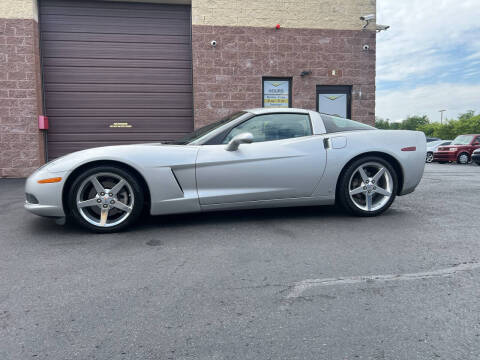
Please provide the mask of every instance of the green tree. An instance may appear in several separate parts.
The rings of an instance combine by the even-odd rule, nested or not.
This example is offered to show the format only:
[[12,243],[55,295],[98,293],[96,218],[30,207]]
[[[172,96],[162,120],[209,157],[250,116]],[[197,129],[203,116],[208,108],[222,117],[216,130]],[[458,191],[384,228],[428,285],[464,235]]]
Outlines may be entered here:
[[448,119],[442,124],[435,122],[431,123],[426,115],[420,116],[409,116],[401,122],[391,122],[377,117],[376,124],[377,128],[395,130],[399,129],[423,131],[427,137],[437,137],[443,139],[453,139],[457,136],[463,134],[480,134],[480,114],[476,116],[474,110],[470,110],[458,115],[457,119]]
[[375,127],[379,129],[390,129],[390,124],[388,119],[385,120],[385,119],[378,117],[376,117],[375,120]]
[[403,120],[401,123],[401,129],[408,130],[416,130],[420,127],[429,124],[429,120],[427,116],[423,115],[424,116],[408,116],[407,119]]

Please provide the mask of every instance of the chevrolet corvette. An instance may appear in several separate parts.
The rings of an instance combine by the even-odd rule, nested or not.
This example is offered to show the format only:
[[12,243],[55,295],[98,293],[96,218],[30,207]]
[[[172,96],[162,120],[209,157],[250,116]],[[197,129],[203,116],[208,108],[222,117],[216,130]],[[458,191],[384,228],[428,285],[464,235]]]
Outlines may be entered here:
[[121,230],[133,224],[144,214],[154,215],[237,209],[339,204],[349,213],[360,216],[376,216],[387,210],[396,197],[412,193],[423,176],[426,152],[426,140],[423,132],[395,130],[379,130],[371,126],[351,120],[302,109],[268,109],[262,108],[238,112],[214,123],[198,129],[184,138],[175,142],[112,146],[93,148],[72,153],[49,162],[38,169],[27,179],[25,209],[40,216],[72,220],[88,229],[98,232],[112,232]]

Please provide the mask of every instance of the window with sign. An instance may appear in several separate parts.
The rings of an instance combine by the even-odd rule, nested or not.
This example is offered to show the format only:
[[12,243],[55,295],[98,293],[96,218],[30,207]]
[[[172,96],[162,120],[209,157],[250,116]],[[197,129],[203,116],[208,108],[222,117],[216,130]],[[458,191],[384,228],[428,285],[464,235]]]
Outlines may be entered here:
[[263,78],[263,96],[262,103],[263,107],[268,108],[286,108],[291,107],[291,78]]
[[321,113],[339,117],[344,118],[351,118],[351,86],[325,86],[317,85],[317,110]]

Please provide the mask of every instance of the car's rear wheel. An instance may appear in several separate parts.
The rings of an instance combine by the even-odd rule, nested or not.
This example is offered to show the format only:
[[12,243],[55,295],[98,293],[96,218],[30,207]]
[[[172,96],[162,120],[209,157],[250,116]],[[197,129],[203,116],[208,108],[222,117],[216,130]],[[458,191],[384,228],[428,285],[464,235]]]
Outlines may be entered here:
[[355,215],[362,216],[375,216],[380,214],[387,210],[394,201],[397,191],[398,182],[397,175],[394,169],[387,161],[382,158],[374,156],[367,156],[359,159],[351,163],[343,172],[339,182],[337,195],[340,203],[346,210]]
[[467,164],[469,161],[469,157],[468,153],[462,152],[464,153],[460,153],[457,158],[457,163],[460,164]]
[[70,212],[74,220],[79,224],[91,230],[104,233],[122,230],[133,223],[138,219],[142,212],[144,201],[144,196],[140,183],[136,177],[128,171],[116,166],[98,166],[87,170],[80,175],[72,184],[68,193],[68,204]]
[[426,162],[429,163],[433,162],[433,152],[427,152],[426,157]]

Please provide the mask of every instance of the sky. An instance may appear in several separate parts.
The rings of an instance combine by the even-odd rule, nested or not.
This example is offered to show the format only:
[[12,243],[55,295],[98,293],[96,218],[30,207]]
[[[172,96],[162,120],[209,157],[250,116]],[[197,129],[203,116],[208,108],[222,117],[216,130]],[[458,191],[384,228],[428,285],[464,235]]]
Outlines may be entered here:
[[427,115],[431,121],[440,121],[440,110],[445,109],[444,118],[456,118],[458,114],[472,109],[480,114],[480,0],[377,0],[377,24],[390,25],[388,30],[377,33],[376,116],[393,121],[401,120],[410,115]]

